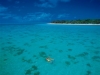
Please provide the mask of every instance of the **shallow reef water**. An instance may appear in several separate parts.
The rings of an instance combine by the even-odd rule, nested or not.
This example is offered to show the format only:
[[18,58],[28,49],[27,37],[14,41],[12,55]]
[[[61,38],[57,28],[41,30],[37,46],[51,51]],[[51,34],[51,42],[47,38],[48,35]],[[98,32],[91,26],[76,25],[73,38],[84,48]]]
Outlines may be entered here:
[[[0,68],[0,75],[100,75],[100,26],[94,26],[96,25],[88,26],[84,25],[86,26],[70,25],[58,25],[40,24],[35,24],[31,25],[0,25]],[[45,60],[48,57],[52,58],[52,62],[51,63]]]

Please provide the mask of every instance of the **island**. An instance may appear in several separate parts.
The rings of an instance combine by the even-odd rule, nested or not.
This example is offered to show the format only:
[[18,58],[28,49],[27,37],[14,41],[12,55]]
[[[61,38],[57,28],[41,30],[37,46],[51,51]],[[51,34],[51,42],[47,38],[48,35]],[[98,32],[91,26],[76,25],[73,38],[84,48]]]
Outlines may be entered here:
[[51,21],[51,23],[56,24],[100,24],[100,19],[81,19],[83,20],[79,19],[77,20],[57,20]]

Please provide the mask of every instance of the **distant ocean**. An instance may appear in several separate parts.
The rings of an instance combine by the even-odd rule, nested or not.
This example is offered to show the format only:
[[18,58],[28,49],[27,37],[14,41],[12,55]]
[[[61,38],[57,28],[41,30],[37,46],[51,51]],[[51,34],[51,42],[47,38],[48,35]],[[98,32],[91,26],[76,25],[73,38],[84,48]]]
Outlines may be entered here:
[[[40,24],[35,24],[27,25],[29,24],[23,25],[12,25],[14,24],[10,25],[11,24],[7,25],[0,25],[0,75],[100,75],[100,26],[94,25],[90,26],[82,25],[83,26],[77,25],[58,25]],[[48,62],[46,59],[49,57],[53,59],[52,62]]]

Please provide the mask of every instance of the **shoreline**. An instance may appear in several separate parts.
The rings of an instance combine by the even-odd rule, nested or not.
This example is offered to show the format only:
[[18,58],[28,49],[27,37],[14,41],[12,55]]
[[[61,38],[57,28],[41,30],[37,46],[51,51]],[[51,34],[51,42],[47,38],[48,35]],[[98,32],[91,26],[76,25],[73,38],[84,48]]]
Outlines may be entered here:
[[100,25],[100,24],[72,24],[68,23],[70,24],[62,23],[48,23],[46,24],[55,25]]

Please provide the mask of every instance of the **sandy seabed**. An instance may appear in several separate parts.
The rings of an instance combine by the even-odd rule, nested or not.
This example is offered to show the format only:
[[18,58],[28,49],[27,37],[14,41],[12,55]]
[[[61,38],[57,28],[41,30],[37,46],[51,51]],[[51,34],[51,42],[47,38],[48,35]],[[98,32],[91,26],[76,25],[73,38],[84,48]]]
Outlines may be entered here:
[[[0,49],[0,75],[100,75],[100,26],[94,25],[90,26],[84,25],[81,26],[77,25],[78,26],[68,25],[64,26],[60,24],[43,24],[25,25],[12,25],[8,24],[10,25],[0,25]],[[55,60],[51,63],[46,61],[47,56]]]

